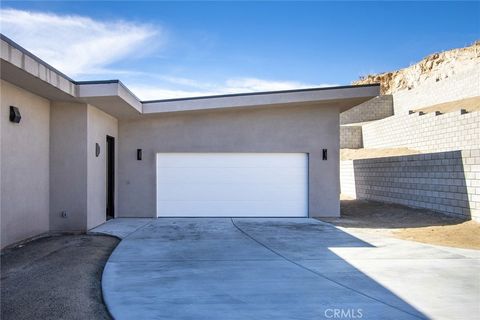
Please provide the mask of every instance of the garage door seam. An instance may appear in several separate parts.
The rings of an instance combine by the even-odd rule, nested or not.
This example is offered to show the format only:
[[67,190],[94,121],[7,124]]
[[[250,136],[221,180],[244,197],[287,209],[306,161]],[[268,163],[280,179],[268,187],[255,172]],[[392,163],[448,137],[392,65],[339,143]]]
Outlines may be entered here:
[[420,319],[425,319],[417,315],[404,310],[400,308],[378,299],[348,286],[326,276],[316,271],[304,266],[301,264],[285,256],[271,248],[265,244],[258,240],[242,229],[236,224],[233,218],[230,219],[234,227],[247,237],[276,255],[280,257],[286,261],[291,263],[305,270],[318,276],[334,283],[338,285],[370,299],[374,300],[397,310],[408,314]]

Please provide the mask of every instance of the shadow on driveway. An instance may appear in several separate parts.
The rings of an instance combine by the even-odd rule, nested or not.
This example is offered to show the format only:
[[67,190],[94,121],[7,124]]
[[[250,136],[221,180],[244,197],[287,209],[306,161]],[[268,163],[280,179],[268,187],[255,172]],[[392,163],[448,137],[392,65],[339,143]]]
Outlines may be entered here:
[[341,218],[321,218],[321,220],[328,221],[342,227],[367,228],[395,229],[404,228],[414,228],[434,226],[456,225],[469,220],[445,215],[425,209],[417,209],[398,204],[384,203],[375,201],[359,200],[347,200],[345,199],[341,201]]

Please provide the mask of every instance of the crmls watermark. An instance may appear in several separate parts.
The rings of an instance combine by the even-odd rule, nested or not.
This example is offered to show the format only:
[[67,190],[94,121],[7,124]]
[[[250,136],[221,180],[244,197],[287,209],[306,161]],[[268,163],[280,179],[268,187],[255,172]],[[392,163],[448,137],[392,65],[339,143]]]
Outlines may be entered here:
[[329,308],[324,311],[325,318],[330,319],[359,319],[363,318],[363,310],[359,308]]

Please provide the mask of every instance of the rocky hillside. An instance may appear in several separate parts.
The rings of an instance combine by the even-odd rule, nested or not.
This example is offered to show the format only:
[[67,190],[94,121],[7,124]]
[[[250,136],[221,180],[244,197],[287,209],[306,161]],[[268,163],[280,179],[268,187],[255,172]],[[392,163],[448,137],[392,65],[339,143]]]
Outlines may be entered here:
[[358,80],[353,82],[353,84],[362,84],[381,83],[381,94],[391,94],[406,89],[411,89],[415,87],[420,83],[433,78],[436,81],[440,81],[454,74],[474,68],[480,66],[480,41],[476,41],[473,45],[464,48],[454,49],[438,53],[431,54],[423,59],[419,62],[406,68],[396,71],[364,76]]

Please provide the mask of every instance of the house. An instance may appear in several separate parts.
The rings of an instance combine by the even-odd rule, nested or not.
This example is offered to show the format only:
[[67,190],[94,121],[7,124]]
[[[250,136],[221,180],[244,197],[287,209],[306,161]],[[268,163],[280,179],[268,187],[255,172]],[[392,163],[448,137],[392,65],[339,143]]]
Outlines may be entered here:
[[1,247],[50,231],[85,231],[105,222],[108,217],[172,217],[263,216],[302,217],[339,216],[339,113],[379,95],[378,85],[348,86],[148,101],[141,101],[118,80],[98,81],[75,81],[38,58],[5,36],[1,36]]

